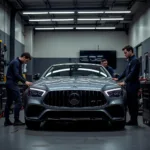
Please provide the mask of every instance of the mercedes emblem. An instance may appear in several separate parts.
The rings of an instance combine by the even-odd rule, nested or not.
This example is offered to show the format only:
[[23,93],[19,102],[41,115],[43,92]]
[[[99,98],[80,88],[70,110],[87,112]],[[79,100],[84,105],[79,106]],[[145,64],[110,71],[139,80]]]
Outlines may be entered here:
[[69,97],[69,103],[74,106],[79,104],[80,100],[80,97],[78,93],[71,93]]

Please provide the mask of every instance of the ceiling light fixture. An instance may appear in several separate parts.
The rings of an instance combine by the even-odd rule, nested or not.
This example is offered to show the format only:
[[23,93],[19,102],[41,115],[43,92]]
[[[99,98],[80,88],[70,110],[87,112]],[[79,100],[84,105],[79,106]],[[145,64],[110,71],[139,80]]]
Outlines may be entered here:
[[70,19],[29,19],[29,21],[36,22],[40,22],[43,21],[41,22],[54,21],[73,21],[75,19],[72,18]]
[[96,29],[105,30],[107,30],[112,29],[112,30],[117,28],[115,27],[96,27]]
[[124,18],[101,18],[101,20],[112,21],[124,20]]
[[74,14],[76,12],[72,11],[70,11],[66,12],[68,11],[65,12],[61,11],[63,12],[56,11],[58,12],[53,11],[48,13],[51,14]]
[[103,11],[78,11],[78,14],[99,14],[100,12],[100,14],[105,12]]
[[24,15],[31,15],[29,14],[33,15],[31,14],[35,15],[39,15],[48,14],[48,12],[23,12]]
[[75,29],[73,27],[55,27],[56,30],[66,30]]
[[36,22],[45,21],[46,22],[47,21],[51,21],[51,19],[29,19],[30,22]]
[[77,30],[91,30],[95,29],[95,27],[76,27]]
[[35,28],[35,30],[54,30],[54,28]]
[[68,19],[52,19],[52,21],[74,21],[74,19],[72,18]]
[[118,14],[123,13],[127,14],[125,13],[131,13],[131,11],[105,11],[105,13],[109,13],[107,14],[112,13]]
[[79,18],[76,20],[81,21],[97,21],[101,19],[99,18]]

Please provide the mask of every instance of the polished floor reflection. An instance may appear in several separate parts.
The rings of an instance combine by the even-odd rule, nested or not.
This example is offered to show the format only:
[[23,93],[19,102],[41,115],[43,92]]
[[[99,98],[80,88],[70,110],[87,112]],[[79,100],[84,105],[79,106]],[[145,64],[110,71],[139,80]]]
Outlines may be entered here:
[[[72,124],[70,125],[64,124],[60,126],[60,124],[52,124],[48,123],[42,127],[40,131],[36,131],[28,130],[25,126],[19,127],[9,126],[11,127],[4,127],[3,124],[4,119],[0,119],[0,150],[25,150],[28,148],[31,150],[67,150],[65,149],[74,150],[78,149],[87,150],[111,150],[109,149],[116,150],[134,150],[132,149],[141,150],[150,150],[150,144],[149,140],[150,134],[150,127],[143,125],[141,116],[138,121],[140,122],[138,127],[125,127],[125,130],[117,131],[112,130],[105,128],[99,128],[99,124],[88,124],[90,123],[82,124]],[[22,114],[23,117],[23,111]]]

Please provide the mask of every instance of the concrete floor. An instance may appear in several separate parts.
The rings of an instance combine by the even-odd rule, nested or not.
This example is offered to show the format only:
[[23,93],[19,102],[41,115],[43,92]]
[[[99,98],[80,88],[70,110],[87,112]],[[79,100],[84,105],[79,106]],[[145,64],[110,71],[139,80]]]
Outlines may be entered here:
[[[91,125],[90,129],[83,127],[87,127],[87,124],[81,124],[80,127],[75,126],[74,125],[72,131],[71,129],[72,125],[60,127],[59,125],[55,125],[52,127],[50,127],[50,124],[47,124],[47,128],[44,129],[44,128],[39,131],[35,131],[29,130],[24,126],[20,127],[16,127],[12,126],[6,127],[3,126],[4,118],[0,119],[0,150],[27,150],[28,147],[31,150],[75,150],[79,149],[86,150],[111,150],[109,149],[116,150],[150,150],[150,144],[149,140],[150,136],[150,127],[148,127],[142,124],[142,119],[143,118],[139,117],[139,127],[125,127],[125,130],[119,131],[113,131],[105,129],[105,130],[99,128],[99,130],[96,125]],[[22,118],[23,118],[23,112],[21,112]],[[11,120],[13,120],[13,116],[11,116]],[[24,121],[23,119],[21,120]]]

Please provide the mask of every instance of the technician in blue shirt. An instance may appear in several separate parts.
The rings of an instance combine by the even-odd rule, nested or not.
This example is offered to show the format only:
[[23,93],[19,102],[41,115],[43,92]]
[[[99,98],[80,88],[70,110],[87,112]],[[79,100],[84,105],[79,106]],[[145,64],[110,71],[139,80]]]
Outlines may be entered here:
[[119,81],[125,78],[125,80],[124,81],[119,83],[120,86],[124,86],[125,84],[127,95],[127,104],[129,111],[130,117],[130,121],[126,124],[129,125],[138,125],[138,119],[137,121],[138,115],[138,93],[140,86],[139,76],[140,72],[140,62],[139,60],[134,54],[133,48],[131,46],[127,46],[122,49],[124,52],[125,57],[128,59],[128,64],[121,76],[117,79],[118,78],[114,78],[115,81]]
[[28,63],[31,59],[31,57],[29,53],[24,53],[19,57],[18,57],[10,62],[10,64],[9,64],[6,76],[6,81],[7,99],[5,107],[5,113],[4,111],[5,116],[5,119],[4,126],[12,125],[13,123],[9,120],[9,116],[10,108],[13,103],[13,101],[15,101],[14,114],[14,125],[21,125],[25,124],[23,123],[19,120],[19,113],[21,109],[22,106],[21,103],[20,91],[18,86],[18,82],[20,81],[28,86],[29,86],[33,83],[26,81],[26,80],[22,75],[22,64]]
[[112,77],[114,77],[115,73],[114,75],[114,71],[112,67],[108,66],[108,61],[106,59],[102,59],[101,61],[101,65],[105,67]]

